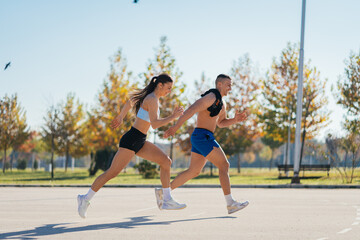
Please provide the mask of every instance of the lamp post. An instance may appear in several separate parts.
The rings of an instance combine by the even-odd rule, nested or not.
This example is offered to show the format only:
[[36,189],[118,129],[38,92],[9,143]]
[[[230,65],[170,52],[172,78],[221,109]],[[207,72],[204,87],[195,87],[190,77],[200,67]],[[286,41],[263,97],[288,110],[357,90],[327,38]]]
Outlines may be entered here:
[[300,165],[300,160],[301,138],[301,127],[302,109],[303,87],[303,72],[304,50],[304,36],[305,22],[306,0],[302,0],[302,8],[301,29],[300,52],[299,64],[298,83],[297,101],[296,122],[295,144],[294,159],[294,174],[291,183],[300,183],[299,173]]

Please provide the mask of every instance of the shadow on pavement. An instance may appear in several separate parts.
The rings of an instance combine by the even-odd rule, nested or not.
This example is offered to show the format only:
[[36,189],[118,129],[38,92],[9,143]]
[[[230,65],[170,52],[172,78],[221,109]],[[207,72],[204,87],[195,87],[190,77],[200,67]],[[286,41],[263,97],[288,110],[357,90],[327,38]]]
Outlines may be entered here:
[[187,219],[168,221],[157,221],[153,222],[150,216],[142,216],[140,217],[135,217],[131,218],[127,221],[114,223],[96,224],[86,226],[74,227],[67,227],[61,225],[66,225],[71,223],[46,224],[48,225],[33,228],[35,229],[4,233],[0,233],[0,239],[37,239],[37,237],[44,236],[58,235],[66,233],[80,232],[85,231],[93,231],[105,229],[129,229],[134,228],[140,226],[145,226],[168,225],[179,222],[198,221],[214,219],[232,219],[237,217],[224,216],[222,217],[215,217],[197,218]]

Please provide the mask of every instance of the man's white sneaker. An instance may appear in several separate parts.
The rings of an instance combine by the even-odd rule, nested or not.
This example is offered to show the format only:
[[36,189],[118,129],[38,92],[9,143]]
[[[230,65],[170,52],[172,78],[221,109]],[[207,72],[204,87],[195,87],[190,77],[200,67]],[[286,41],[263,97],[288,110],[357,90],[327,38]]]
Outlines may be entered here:
[[77,196],[78,206],[78,213],[80,217],[84,218],[86,217],[86,213],[87,209],[90,204],[90,202],[85,200],[85,195],[79,195]]
[[242,202],[240,202],[234,201],[232,204],[227,206],[228,212],[228,214],[230,214],[238,211],[246,207],[246,205],[247,207],[249,203],[248,201]]
[[162,188],[155,188],[155,194],[158,208],[161,209],[163,202],[163,193]]
[[161,208],[163,210],[178,210],[186,208],[186,204],[181,204],[177,202],[173,199],[169,199],[171,200],[163,200]]

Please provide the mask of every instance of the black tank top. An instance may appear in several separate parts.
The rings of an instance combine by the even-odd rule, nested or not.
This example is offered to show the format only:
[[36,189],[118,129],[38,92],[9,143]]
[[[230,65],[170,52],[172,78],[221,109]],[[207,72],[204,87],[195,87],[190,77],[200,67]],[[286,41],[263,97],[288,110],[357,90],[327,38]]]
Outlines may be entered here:
[[220,93],[217,89],[213,88],[215,89],[210,89],[200,96],[203,97],[211,92],[215,94],[216,98],[215,102],[208,108],[206,109],[210,112],[210,116],[213,117],[218,115],[221,110],[223,105],[222,98],[222,97]]

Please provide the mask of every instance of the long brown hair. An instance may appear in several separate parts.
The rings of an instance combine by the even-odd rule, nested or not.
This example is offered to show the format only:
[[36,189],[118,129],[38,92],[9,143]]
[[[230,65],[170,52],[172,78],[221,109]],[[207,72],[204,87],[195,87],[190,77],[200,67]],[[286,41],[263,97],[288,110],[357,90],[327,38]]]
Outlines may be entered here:
[[162,74],[153,77],[150,82],[144,89],[140,89],[130,95],[130,98],[133,103],[133,109],[135,112],[137,114],[143,101],[147,95],[151,93],[155,90],[157,85],[160,83],[164,84],[168,82],[173,82],[172,78],[167,74],[166,73],[162,73]]

